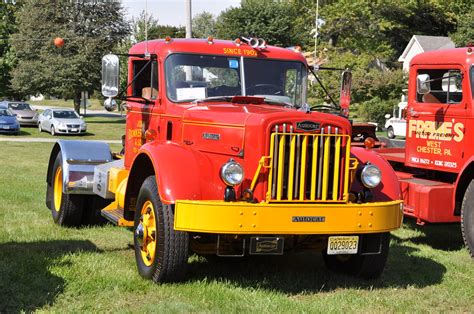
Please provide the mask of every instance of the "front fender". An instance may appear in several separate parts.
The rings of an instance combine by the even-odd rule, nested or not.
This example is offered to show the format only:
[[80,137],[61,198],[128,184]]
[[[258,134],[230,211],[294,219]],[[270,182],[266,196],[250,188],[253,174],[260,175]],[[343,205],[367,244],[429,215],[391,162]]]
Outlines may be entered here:
[[[371,190],[376,201],[385,201],[398,200],[402,199],[399,181],[394,171],[388,162],[377,153],[374,151],[359,147],[351,147],[351,154],[359,161],[359,168],[368,162],[377,166],[382,171],[382,182],[375,188]],[[352,184],[352,190],[361,190],[361,184],[357,177]],[[360,174],[357,172],[356,177]]]
[[196,150],[170,142],[164,143],[149,143],[141,147],[139,154],[146,154],[152,162],[160,196],[162,201],[169,204],[173,203],[177,200],[199,200],[203,198],[203,188],[213,184],[209,174],[206,170],[211,168],[211,163],[208,157]]

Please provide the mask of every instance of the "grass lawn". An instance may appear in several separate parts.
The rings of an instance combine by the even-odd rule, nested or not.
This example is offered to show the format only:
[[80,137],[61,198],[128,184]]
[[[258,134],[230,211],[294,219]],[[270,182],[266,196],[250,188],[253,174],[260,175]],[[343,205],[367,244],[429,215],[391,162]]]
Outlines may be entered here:
[[[58,99],[44,99],[46,100],[34,101],[26,101],[32,105],[37,106],[46,106],[61,107],[74,108],[73,101],[72,99],[68,100]],[[103,104],[97,99],[90,99],[88,100],[90,105],[87,109],[94,110],[104,110]],[[81,115],[83,111],[83,107],[81,107]]]
[[18,137],[22,138],[26,137],[29,138],[33,137],[37,138],[70,139],[81,139],[86,140],[90,139],[99,140],[121,140],[121,136],[125,133],[125,117],[116,116],[118,117],[85,117],[84,119],[87,124],[87,133],[83,135],[58,135],[54,137],[47,132],[39,132],[37,127],[21,127],[20,134],[16,136],[14,135],[10,135],[0,134],[0,138],[13,138]]
[[411,222],[405,223],[402,229],[393,233],[389,258],[385,272],[379,280],[362,281],[326,271],[319,255],[292,255],[280,257],[249,259],[239,262],[210,262],[194,256],[190,258],[190,271],[186,283],[157,285],[139,277],[135,265],[131,231],[109,225],[76,229],[63,228],[53,224],[50,213],[44,203],[46,165],[53,143],[24,143],[2,142],[0,173],[0,312],[15,312],[40,310],[57,312],[110,311],[133,312],[153,311],[168,312],[368,312],[472,312],[474,308],[474,264],[463,245],[458,225],[440,225],[419,227]]

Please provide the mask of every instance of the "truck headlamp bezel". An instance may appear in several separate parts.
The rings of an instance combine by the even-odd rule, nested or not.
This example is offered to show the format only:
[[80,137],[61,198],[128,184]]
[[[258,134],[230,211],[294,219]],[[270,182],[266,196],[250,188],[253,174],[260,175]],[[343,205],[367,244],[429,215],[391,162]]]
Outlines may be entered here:
[[235,186],[243,182],[244,176],[244,171],[241,165],[237,162],[231,159],[222,166],[220,172],[221,178],[227,186]]
[[376,165],[370,164],[366,164],[363,168],[360,175],[360,179],[363,185],[366,187],[371,189],[376,187],[381,183],[382,179],[382,175],[381,171]]

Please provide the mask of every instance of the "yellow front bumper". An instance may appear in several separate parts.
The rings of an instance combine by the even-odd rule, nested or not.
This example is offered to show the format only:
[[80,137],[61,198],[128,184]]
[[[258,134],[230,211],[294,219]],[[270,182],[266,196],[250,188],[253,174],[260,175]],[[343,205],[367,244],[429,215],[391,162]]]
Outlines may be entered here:
[[245,202],[204,201],[176,201],[175,208],[175,218],[174,225],[176,230],[194,232],[226,234],[355,234],[385,232],[397,229],[401,226],[403,214],[402,201],[379,202],[360,204],[312,204],[290,203],[283,204],[265,203],[252,204]]

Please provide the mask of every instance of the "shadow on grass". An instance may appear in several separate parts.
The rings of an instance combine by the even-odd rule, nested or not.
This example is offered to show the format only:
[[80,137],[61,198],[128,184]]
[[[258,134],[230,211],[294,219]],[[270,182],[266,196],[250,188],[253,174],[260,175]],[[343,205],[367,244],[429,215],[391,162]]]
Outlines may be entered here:
[[415,244],[420,244],[427,245],[435,249],[446,251],[456,251],[461,249],[465,246],[462,237],[461,228],[459,223],[439,224],[426,224],[422,226],[416,224],[416,219],[404,219],[404,228],[421,232],[424,235],[419,235],[403,239],[409,241]]
[[62,292],[65,284],[63,279],[51,273],[49,269],[54,264],[56,259],[68,254],[80,251],[87,251],[98,252],[97,247],[89,241],[71,240],[65,240],[61,241],[50,241],[25,243],[13,242],[0,244],[0,313],[21,312],[30,312],[53,303],[58,294]]
[[327,292],[342,288],[352,288],[370,290],[388,288],[400,288],[415,287],[420,288],[440,283],[446,270],[442,264],[427,258],[417,256],[417,249],[403,245],[396,237],[392,241],[389,256],[385,270],[380,279],[372,280],[365,280],[331,272],[325,266],[321,254],[294,254],[272,257],[253,257],[246,259],[217,260],[213,259],[208,260],[201,258],[191,264],[188,277],[190,281],[213,280],[229,282],[242,287],[261,288],[288,294],[293,294],[321,292]]

